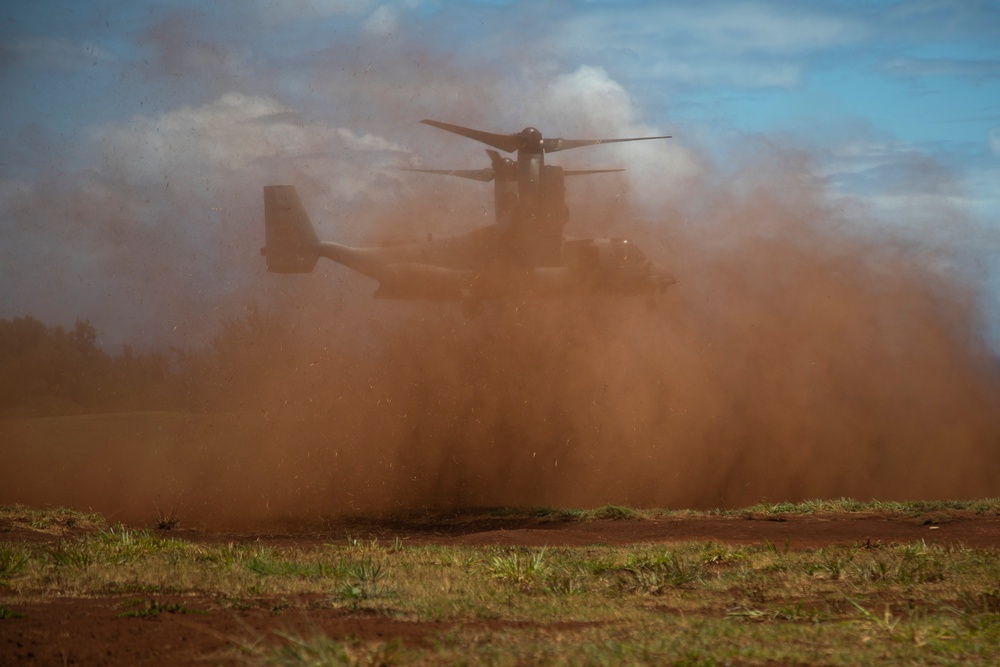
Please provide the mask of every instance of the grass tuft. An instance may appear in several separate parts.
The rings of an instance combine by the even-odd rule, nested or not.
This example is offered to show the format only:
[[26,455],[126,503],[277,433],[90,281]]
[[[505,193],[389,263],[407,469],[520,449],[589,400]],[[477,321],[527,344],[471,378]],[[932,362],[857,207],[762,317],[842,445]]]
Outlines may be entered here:
[[656,595],[661,595],[669,590],[683,587],[701,580],[703,575],[700,563],[691,559],[679,557],[674,551],[667,551],[652,557],[630,555],[625,565],[616,571],[616,581],[623,592]]
[[169,513],[164,513],[158,506],[156,507],[157,513],[156,528],[159,530],[172,530],[179,524],[180,520],[176,504]]
[[29,554],[23,549],[10,544],[0,543],[0,580],[11,579],[24,569],[29,560]]
[[515,551],[499,554],[492,557],[488,564],[487,569],[494,578],[524,587],[529,587],[540,580],[549,570],[545,557],[546,549],[542,548],[528,553],[520,553]]
[[338,569],[324,561],[301,561],[284,558],[273,549],[260,548],[255,550],[243,563],[247,570],[259,576],[296,577],[319,579],[333,578],[339,574]]
[[360,559],[348,562],[343,568],[344,582],[338,590],[338,597],[354,605],[364,601],[388,595],[392,590],[388,583],[389,569],[380,561],[375,560],[371,555],[364,555]]
[[0,620],[16,619],[20,618],[24,618],[24,615],[20,613],[14,611],[5,606],[0,605]]
[[0,505],[0,520],[37,531],[57,534],[68,529],[92,530],[105,526],[105,520],[101,515],[93,513],[86,513],[66,508],[31,508],[18,504],[13,505]]
[[277,636],[284,640],[283,644],[272,649],[264,658],[265,664],[291,667],[306,666],[368,665],[381,667],[399,664],[403,659],[405,654],[398,640],[368,644],[359,641],[349,642],[341,642],[322,635],[314,634],[310,639],[282,632],[275,632]]
[[175,603],[160,603],[154,600],[139,600],[137,605],[135,600],[126,602],[126,606],[137,606],[141,605],[141,608],[127,610],[117,615],[122,618],[152,618],[164,613],[179,614],[195,614],[206,615],[211,612],[201,610],[191,609],[184,605]]
[[807,500],[796,503],[786,501],[777,503],[762,502],[752,506],[735,510],[715,510],[711,512],[740,515],[763,515],[872,512],[877,513],[899,514],[916,517],[935,512],[970,511],[980,515],[1000,515],[1000,498],[992,498],[976,500],[904,501],[861,501],[851,498],[840,498],[831,500]]
[[584,516],[586,520],[637,520],[645,518],[640,511],[630,508],[611,504],[585,512]]

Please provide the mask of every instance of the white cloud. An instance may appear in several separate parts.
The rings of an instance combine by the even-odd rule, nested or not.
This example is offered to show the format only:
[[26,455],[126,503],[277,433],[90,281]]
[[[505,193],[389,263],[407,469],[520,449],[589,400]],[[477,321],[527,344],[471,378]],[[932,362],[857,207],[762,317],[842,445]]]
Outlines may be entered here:
[[832,177],[856,174],[905,160],[911,161],[920,157],[921,153],[917,148],[903,142],[887,140],[853,139],[838,145],[830,147],[820,170],[825,175]]
[[[998,219],[1000,204],[996,194],[997,169],[990,165],[988,156],[981,158],[979,166],[967,164],[960,168],[952,167],[934,157],[922,145],[905,142],[858,139],[841,144],[826,153],[817,170],[828,182],[832,197],[847,197],[864,203],[867,212],[882,221],[906,225],[930,234],[949,230],[949,223],[960,220],[979,220],[991,225]],[[995,153],[1000,147],[1000,128],[996,128],[996,134],[987,138],[997,144],[991,148]]]
[[40,62],[47,65],[69,70],[73,70],[111,61],[115,58],[110,51],[93,41],[78,41],[60,38],[49,38],[32,37],[12,40],[6,46],[16,58],[22,58],[27,62]]
[[635,111],[630,95],[619,83],[610,78],[604,68],[589,66],[581,66],[576,70],[567,74],[556,76],[543,94],[543,106],[554,114],[565,113],[574,124],[585,124],[595,128],[623,128],[635,124]]
[[[637,108],[629,92],[600,67],[582,66],[574,71],[538,81],[539,89],[528,96],[541,118],[550,120],[553,130],[565,138],[618,138],[670,134],[663,129],[640,122]],[[625,178],[634,186],[638,203],[649,211],[660,209],[668,202],[681,195],[692,179],[701,174],[701,164],[696,155],[672,140],[657,140],[575,149],[571,158],[560,153],[559,163],[571,163],[588,160],[596,166],[626,167]]]
[[384,36],[392,34],[398,30],[400,14],[400,10],[397,6],[389,5],[380,5],[362,24],[363,29],[368,33],[379,36]]
[[993,154],[1000,156],[1000,127],[992,127],[987,134],[987,139],[988,145]]
[[[370,180],[353,176],[381,159],[377,152],[404,152],[405,148],[372,133],[358,134],[349,128],[302,122],[292,110],[271,98],[229,93],[214,102],[198,107],[185,107],[153,117],[136,117],[127,122],[109,124],[96,129],[94,139],[101,149],[103,169],[126,182],[141,187],[170,182],[171,187],[199,194],[219,183],[239,179],[254,180],[276,170],[299,171],[279,166],[283,161],[310,160],[316,171],[311,178],[327,180],[333,192],[351,197],[371,187]],[[341,172],[347,174],[347,178],[335,178]]]
[[666,12],[662,19],[669,26],[671,22],[677,22],[679,30],[667,28],[668,32],[696,34],[707,50],[732,54],[762,53],[769,54],[787,54],[809,53],[835,46],[849,44],[859,39],[867,31],[860,22],[831,15],[813,12],[799,8],[790,11],[786,5],[772,7],[764,4],[739,3],[721,7],[706,5],[696,8],[688,6]]
[[281,3],[270,0],[257,0],[257,11],[268,23],[275,24],[298,21],[310,21],[339,16],[359,16],[367,13],[376,0],[285,0]]
[[897,57],[884,62],[881,67],[886,73],[897,76],[912,77],[964,77],[981,80],[986,80],[1000,78],[1000,60],[996,59],[923,58],[903,57]]
[[[366,242],[369,221],[355,217],[392,199],[379,168],[405,150],[377,134],[305,120],[287,106],[270,97],[229,93],[206,105],[182,107],[153,116],[140,116],[95,128],[89,136],[99,157],[90,168],[74,172],[54,172],[41,182],[0,181],[0,205],[8,213],[5,243],[0,254],[0,280],[18,285],[8,299],[0,298],[3,313],[29,309],[50,321],[85,314],[112,340],[143,340],[168,334],[180,320],[195,339],[206,334],[219,320],[211,309],[243,298],[263,269],[257,250],[262,239],[260,186],[269,183],[295,183],[309,202],[319,228],[349,242]],[[327,206],[338,213],[334,216],[323,215]],[[39,279],[39,267],[52,267]]]
[[348,148],[361,151],[380,151],[409,152],[405,148],[398,144],[389,141],[383,137],[368,133],[362,136],[359,136],[349,129],[344,127],[341,127],[336,130],[337,135],[343,140]]
[[730,60],[711,58],[698,58],[696,59],[664,59],[654,64],[647,72],[650,78],[672,81],[693,86],[699,86],[711,83],[739,88],[790,88],[800,85],[803,77],[803,68],[795,63],[758,62],[747,59]]
[[566,20],[553,33],[561,50],[605,53],[615,58],[634,58],[648,77],[691,84],[722,85],[744,88],[796,86],[800,83],[804,57],[829,49],[849,45],[864,39],[870,30],[862,21],[803,8],[754,3],[661,4],[632,7],[597,5]]
[[867,32],[862,22],[798,8],[790,12],[786,6],[774,7],[764,4],[733,3],[721,5],[714,3],[709,5],[673,5],[645,6],[628,9],[606,6],[571,20],[563,31],[564,35],[577,34],[578,40],[630,48],[654,40],[669,47],[671,42],[684,42],[684,48],[703,53],[738,55],[752,53],[777,54],[807,53],[856,41]]

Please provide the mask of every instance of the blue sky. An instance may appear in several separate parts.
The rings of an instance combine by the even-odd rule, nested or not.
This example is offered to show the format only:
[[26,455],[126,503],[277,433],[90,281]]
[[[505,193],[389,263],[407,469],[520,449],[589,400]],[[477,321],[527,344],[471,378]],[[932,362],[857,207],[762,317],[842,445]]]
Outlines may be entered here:
[[[0,12],[0,78],[5,100],[0,109],[0,236],[0,318],[31,314],[55,325],[90,317],[108,345],[157,342],[179,327],[201,336],[214,318],[261,291],[259,186],[269,182],[293,182],[317,205],[327,232],[349,242],[364,242],[373,219],[427,184],[401,178],[384,167],[410,165],[480,166],[482,147],[444,139],[416,122],[428,117],[509,133],[534,124],[549,136],[617,136],[662,131],[676,136],[669,149],[635,146],[573,157],[581,166],[628,165],[628,191],[648,213],[680,198],[683,183],[708,162],[721,174],[740,154],[761,142],[806,155],[832,201],[842,197],[862,207],[865,219],[945,238],[984,290],[982,306],[1000,341],[1000,7],[997,2],[493,2],[293,0],[286,2],[8,2]],[[451,209],[482,209],[483,192],[450,200]]]

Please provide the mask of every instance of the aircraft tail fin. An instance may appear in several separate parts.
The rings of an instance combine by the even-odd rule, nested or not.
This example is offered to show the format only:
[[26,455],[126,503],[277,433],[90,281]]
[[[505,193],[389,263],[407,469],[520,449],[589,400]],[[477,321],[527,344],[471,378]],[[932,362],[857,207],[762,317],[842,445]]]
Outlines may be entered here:
[[266,246],[260,251],[267,258],[267,271],[283,273],[307,273],[312,271],[319,257],[320,243],[312,224],[294,186],[288,185],[270,185],[263,188],[264,197]]

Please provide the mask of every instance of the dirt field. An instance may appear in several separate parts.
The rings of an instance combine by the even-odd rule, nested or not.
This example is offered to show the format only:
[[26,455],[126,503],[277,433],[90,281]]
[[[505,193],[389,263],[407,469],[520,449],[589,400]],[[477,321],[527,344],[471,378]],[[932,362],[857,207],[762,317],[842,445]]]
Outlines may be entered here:
[[[842,635],[874,624],[844,596],[849,593],[874,614],[883,607],[914,621],[915,635],[954,636],[953,618],[932,615],[941,604],[966,608],[961,647],[943,643],[942,655],[984,656],[997,611],[995,555],[1000,547],[1000,513],[994,500],[983,507],[933,502],[918,510],[859,503],[862,511],[780,510],[763,505],[737,512],[638,511],[615,505],[588,512],[553,508],[591,506],[562,498],[545,502],[545,484],[572,479],[568,463],[535,471],[539,499],[518,501],[533,509],[502,508],[519,490],[500,477],[492,481],[500,502],[470,501],[471,510],[426,509],[455,496],[436,491],[443,480],[427,476],[453,460],[378,459],[363,450],[332,452],[294,430],[294,419],[229,414],[190,415],[164,412],[0,419],[0,610],[0,665],[357,664],[467,662],[497,664],[676,661],[688,654],[690,664],[812,664],[812,658],[714,653],[715,632],[729,633],[729,648],[779,645],[801,630],[802,615],[815,619],[823,648],[848,657],[819,664],[851,664],[856,638]],[[284,660],[272,653],[290,637],[323,637],[354,653],[322,661]],[[367,563],[389,567],[392,592],[356,599],[343,569]],[[698,583],[660,585],[664,554],[686,557]],[[864,662],[902,649],[894,628],[856,657]],[[424,492],[409,506],[385,490],[419,475]],[[664,646],[661,636],[692,640],[689,618],[702,619],[701,644]],[[181,522],[166,531],[155,526],[176,508]],[[633,581],[629,563],[656,563]],[[630,503],[611,488],[599,503]],[[531,559],[545,557],[544,574],[530,573]],[[462,479],[477,482],[471,453]],[[764,613],[775,619],[771,625],[746,623]],[[916,655],[903,651],[895,662],[904,665]],[[833,581],[815,577],[833,567]],[[966,547],[963,564],[950,560]],[[772,554],[794,563],[769,563]],[[473,485],[462,496],[478,498]]]
[[[237,606],[217,595],[158,595],[154,602],[164,610],[181,609],[185,613],[157,613],[144,617],[122,617],[132,595],[54,596],[41,592],[3,597],[13,617],[0,620],[0,665],[87,665],[247,664],[242,652],[273,631],[306,636],[319,633],[334,639],[366,642],[398,640],[404,648],[429,647],[453,630],[490,632],[512,627],[524,630],[530,623],[490,619],[427,622],[394,618],[386,614],[330,607],[319,594],[265,596]],[[874,513],[852,513],[813,515],[672,516],[634,520],[579,520],[557,515],[467,511],[432,514],[345,518],[263,528],[253,532],[216,532],[180,528],[158,533],[204,545],[247,543],[306,548],[344,540],[395,542],[402,545],[547,547],[707,541],[735,545],[785,545],[792,550],[840,544],[875,544],[920,541],[937,545],[962,545],[983,549],[1000,549],[1000,517],[961,511],[933,512],[916,517]],[[55,544],[85,534],[85,528],[63,525],[57,532],[36,530],[7,520],[0,524],[0,541],[16,545]],[[569,621],[537,624],[538,632],[570,633],[595,624]]]

